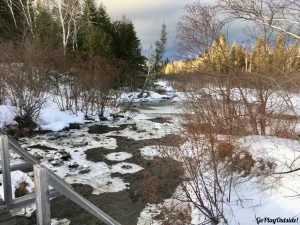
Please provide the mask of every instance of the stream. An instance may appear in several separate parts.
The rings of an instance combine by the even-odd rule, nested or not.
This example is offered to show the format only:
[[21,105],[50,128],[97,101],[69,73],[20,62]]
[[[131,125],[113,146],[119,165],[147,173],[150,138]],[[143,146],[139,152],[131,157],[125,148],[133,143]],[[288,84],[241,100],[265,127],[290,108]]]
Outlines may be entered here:
[[[35,135],[34,137],[21,139],[22,147],[26,148],[30,153],[47,164],[48,168],[70,183],[76,191],[122,224],[127,225],[148,225],[150,221],[139,216],[148,203],[158,204],[171,197],[180,181],[179,176],[183,171],[179,163],[169,158],[159,157],[155,146],[171,146],[177,138],[175,132],[178,128],[178,120],[179,112],[176,104],[165,100],[159,102],[133,103],[132,112],[116,121],[106,121],[81,125],[79,129],[69,129],[58,132],[53,132]],[[71,221],[54,224],[90,225],[104,224],[64,197],[58,197],[51,200],[51,216],[59,221]],[[36,224],[35,209],[33,205],[26,210],[29,217],[18,216],[19,224]]]

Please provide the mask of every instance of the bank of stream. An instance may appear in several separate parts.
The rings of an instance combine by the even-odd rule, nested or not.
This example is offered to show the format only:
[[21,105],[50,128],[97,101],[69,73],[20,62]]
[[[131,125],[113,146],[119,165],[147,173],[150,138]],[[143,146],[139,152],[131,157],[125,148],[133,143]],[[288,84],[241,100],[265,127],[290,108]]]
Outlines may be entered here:
[[[127,173],[113,172],[110,177],[122,179],[126,184],[127,188],[121,191],[108,193],[93,194],[93,189],[90,185],[78,183],[71,184],[77,192],[86,198],[102,210],[124,225],[132,225],[137,224],[141,211],[144,209],[147,203],[158,204],[171,197],[177,187],[180,183],[180,177],[183,171],[180,163],[170,158],[162,157],[145,158],[141,153],[141,149],[147,146],[173,146],[180,138],[174,134],[167,134],[159,138],[152,138],[140,140],[136,140],[129,137],[114,135],[123,130],[128,128],[142,135],[144,131],[138,130],[136,122],[131,122],[114,127],[111,127],[101,123],[89,125],[88,134],[101,135],[109,133],[114,133],[106,137],[115,139],[117,143],[116,148],[110,149],[103,147],[85,149],[85,154],[86,160],[96,163],[104,163],[112,167],[116,162],[107,157],[108,154],[114,154],[118,156],[120,152],[129,154],[131,156],[121,161],[125,170],[131,167],[132,164],[142,167],[143,169],[133,173]],[[65,197],[58,197],[51,200],[51,214],[52,218],[62,219],[67,217],[71,225],[91,225],[104,224]],[[134,105],[134,109],[144,114],[148,115],[148,120],[154,123],[166,124],[171,123],[174,115],[179,115],[175,111],[175,104],[164,102],[150,105],[144,104]],[[36,222],[34,213],[29,220],[34,224]],[[39,148],[38,142],[34,147]],[[47,148],[43,145],[40,149]]]

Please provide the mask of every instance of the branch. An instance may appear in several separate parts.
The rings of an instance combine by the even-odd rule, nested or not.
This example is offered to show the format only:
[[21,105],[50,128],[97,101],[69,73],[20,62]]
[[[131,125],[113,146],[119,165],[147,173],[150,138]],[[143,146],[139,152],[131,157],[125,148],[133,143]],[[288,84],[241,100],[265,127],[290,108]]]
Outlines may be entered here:
[[298,168],[293,170],[281,172],[272,173],[275,174],[287,174],[292,173],[298,171],[300,171],[300,168]]

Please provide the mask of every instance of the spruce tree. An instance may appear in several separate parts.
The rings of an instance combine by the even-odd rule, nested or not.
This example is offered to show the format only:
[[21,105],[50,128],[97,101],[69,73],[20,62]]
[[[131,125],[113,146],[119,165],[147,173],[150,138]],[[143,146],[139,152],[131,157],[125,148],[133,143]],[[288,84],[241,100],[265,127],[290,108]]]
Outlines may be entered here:
[[105,7],[101,4],[99,8],[96,8],[94,0],[85,0],[84,5],[82,20],[83,26],[79,35],[79,47],[82,53],[87,56],[90,57],[97,55],[100,55],[107,58],[111,58],[113,56],[112,47],[112,41],[111,26],[110,19],[106,12]]
[[277,36],[275,49],[274,50],[272,63],[273,67],[277,69],[278,70],[283,71],[285,70],[286,60],[286,53],[284,41],[284,37],[282,33],[279,33]]
[[123,74],[123,76],[120,81],[122,83],[125,85],[129,85],[134,86],[139,85],[143,80],[139,77],[140,73],[144,72],[144,58],[141,54],[141,44],[139,38],[138,38],[132,22],[125,17],[120,20],[114,21],[112,30],[114,47],[114,55],[119,59],[123,60],[127,65],[127,70]]
[[244,68],[245,64],[245,53],[243,48],[242,45],[237,45],[237,44],[234,40],[231,47],[230,60],[232,65],[237,68]]
[[236,49],[236,54],[237,64],[238,68],[244,68],[245,66],[245,58],[246,56],[245,51],[242,45],[239,44]]
[[160,37],[160,39],[155,42],[155,59],[153,71],[156,75],[156,77],[161,75],[162,73],[163,61],[162,63],[163,56],[165,52],[167,40],[167,37],[166,26],[163,22]]
[[256,43],[252,55],[252,68],[257,71],[261,71],[261,72],[269,70],[270,60],[269,48],[265,41],[265,39],[263,35],[261,35],[257,38]]
[[230,61],[229,47],[226,39],[224,35],[222,33],[218,38],[218,39],[213,41],[212,45],[209,52],[209,57],[212,67],[214,70],[222,73],[227,72],[229,67]]
[[96,24],[96,8],[94,0],[84,0],[83,9],[83,20],[84,26],[91,26],[95,24]]
[[39,41],[42,46],[47,49],[55,49],[59,47],[61,42],[59,35],[58,36],[59,30],[59,25],[56,20],[53,19],[53,15],[48,11],[46,7],[44,7],[40,1],[38,5],[37,3],[36,23],[36,27],[35,34],[37,41]]
[[295,40],[294,43],[293,43],[287,47],[287,55],[286,62],[287,60],[286,68],[289,69],[299,69],[300,67],[300,57],[299,41],[297,40]]

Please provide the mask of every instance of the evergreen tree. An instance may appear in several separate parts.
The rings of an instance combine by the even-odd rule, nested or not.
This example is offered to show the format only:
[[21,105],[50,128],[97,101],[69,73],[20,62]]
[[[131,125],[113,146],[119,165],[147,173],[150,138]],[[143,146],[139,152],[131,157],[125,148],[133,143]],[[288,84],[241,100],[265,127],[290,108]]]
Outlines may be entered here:
[[86,55],[91,57],[95,55],[100,55],[104,57],[109,58],[113,56],[112,47],[112,43],[111,24],[110,19],[106,12],[105,8],[102,4],[97,10],[93,0],[85,0],[82,18],[83,23],[83,27],[79,35],[80,39],[79,43],[81,51]]
[[48,49],[55,49],[59,47],[61,41],[59,35],[58,36],[59,30],[59,25],[53,18],[53,17],[47,9],[48,8],[44,7],[40,2],[38,5],[37,3],[36,24],[36,28],[35,33],[37,41],[39,41],[41,45]]
[[230,60],[231,58],[231,63],[234,67],[239,68],[244,68],[245,64],[245,53],[243,48],[242,45],[237,45],[237,44],[234,40],[231,47]]
[[237,67],[238,62],[237,53],[237,45],[235,41],[233,41],[231,48],[230,56],[232,65],[236,67]]
[[240,68],[244,68],[245,66],[245,58],[246,56],[243,46],[239,44],[237,47],[236,52],[237,66]]
[[252,68],[257,71],[261,71],[261,72],[269,70],[270,60],[269,48],[265,41],[265,39],[263,35],[261,35],[257,38],[256,43],[252,55]]
[[284,41],[284,37],[282,33],[279,33],[277,36],[275,49],[274,50],[272,63],[273,67],[281,71],[283,71],[285,70],[286,60],[286,51]]
[[83,9],[83,20],[84,26],[91,26],[96,24],[96,8],[94,0],[84,0]]
[[298,40],[295,40],[294,43],[288,46],[286,52],[287,50],[286,59],[287,63],[286,64],[286,68],[289,69],[299,69],[300,67],[300,54]]
[[228,71],[230,60],[229,47],[226,39],[224,35],[222,33],[218,38],[218,39],[213,41],[212,46],[210,49],[209,54],[209,58],[212,65],[212,68],[216,71],[221,72],[223,73]]
[[162,63],[163,55],[164,55],[167,41],[167,37],[166,26],[164,23],[162,26],[160,37],[160,39],[155,42],[155,61],[153,67],[153,72],[158,76],[162,74],[163,61]]
[[120,59],[126,63],[128,68],[124,73],[122,78],[121,78],[120,82],[127,85],[135,86],[142,82],[142,80],[139,75],[144,71],[144,63],[145,59],[141,54],[141,46],[140,41],[137,36],[132,22],[125,17],[123,17],[122,20],[114,21],[112,31],[113,36],[114,54],[116,58]]
[[97,8],[95,21],[96,25],[105,31],[105,32],[110,33],[111,33],[112,29],[112,25],[110,19],[110,18],[107,13],[106,10],[105,6],[101,3],[99,7]]

